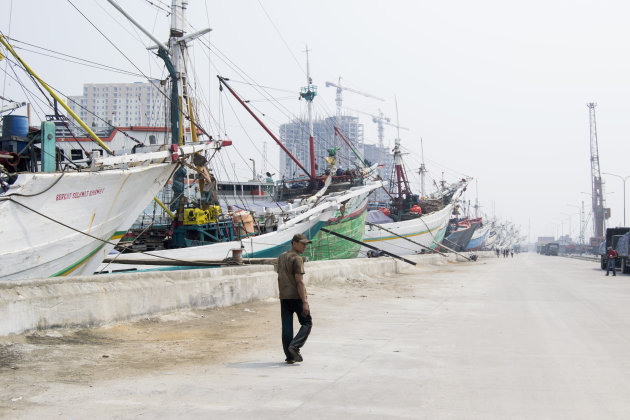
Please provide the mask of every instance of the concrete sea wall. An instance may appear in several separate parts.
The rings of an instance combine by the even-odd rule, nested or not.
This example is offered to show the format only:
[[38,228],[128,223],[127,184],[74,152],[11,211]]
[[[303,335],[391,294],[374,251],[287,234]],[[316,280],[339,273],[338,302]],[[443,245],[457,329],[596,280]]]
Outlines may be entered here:
[[[210,308],[227,306],[277,296],[277,275],[271,266],[258,265],[175,271],[162,271],[92,276],[62,277],[0,283],[0,336],[25,332],[31,330],[61,327],[89,327],[130,320],[135,318],[194,308]],[[377,258],[310,262],[305,265],[307,284],[322,284],[377,277],[390,274],[407,272],[414,269],[412,265],[390,258]],[[465,260],[457,256],[424,255],[407,257],[422,266],[433,265]]]

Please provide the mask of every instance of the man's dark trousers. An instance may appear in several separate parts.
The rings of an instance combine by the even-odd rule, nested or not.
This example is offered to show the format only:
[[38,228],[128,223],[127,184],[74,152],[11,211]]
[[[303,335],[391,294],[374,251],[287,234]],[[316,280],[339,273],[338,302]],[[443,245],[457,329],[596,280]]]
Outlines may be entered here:
[[[307,339],[312,328],[312,319],[310,313],[307,317],[302,316],[303,306],[301,299],[280,299],[281,307],[282,331],[282,340],[284,352],[288,360],[292,358],[288,351],[288,347],[292,346],[299,349],[303,346]],[[293,313],[297,314],[299,322],[301,326],[296,336],[293,338]]]

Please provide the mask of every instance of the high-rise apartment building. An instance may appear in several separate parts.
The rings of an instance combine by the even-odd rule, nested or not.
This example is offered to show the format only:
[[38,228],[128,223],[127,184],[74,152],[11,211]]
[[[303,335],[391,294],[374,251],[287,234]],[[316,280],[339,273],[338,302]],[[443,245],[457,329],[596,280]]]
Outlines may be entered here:
[[161,88],[159,81],[149,82],[95,84],[85,84],[82,96],[68,96],[68,103],[72,110],[89,126],[97,129],[112,126],[122,127],[139,126],[167,126],[166,115],[166,96]]
[[[344,135],[360,153],[362,153],[363,143],[363,125],[359,123],[357,117],[343,116],[338,124],[336,117],[331,117],[313,121],[315,153],[317,169],[317,173],[322,174],[327,165],[324,159],[328,156],[328,149],[334,147],[340,148],[337,154],[337,167],[345,169],[354,167],[356,159],[353,153],[341,138],[335,136],[334,125],[338,126]],[[280,138],[284,145],[302,164],[306,168],[310,170],[309,143],[308,123],[304,120],[295,120],[289,123],[280,125]],[[304,175],[296,164],[281,150],[280,157],[280,169],[286,178],[298,177]]]

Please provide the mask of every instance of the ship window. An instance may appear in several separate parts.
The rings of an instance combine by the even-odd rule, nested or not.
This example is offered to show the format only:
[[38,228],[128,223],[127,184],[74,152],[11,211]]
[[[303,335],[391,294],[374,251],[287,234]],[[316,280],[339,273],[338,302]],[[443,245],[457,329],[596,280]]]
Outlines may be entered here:
[[80,149],[72,149],[71,152],[71,159],[74,160],[78,160],[83,159],[83,151]]
[[150,144],[157,144],[156,137],[155,135],[151,135],[150,134],[149,139]]

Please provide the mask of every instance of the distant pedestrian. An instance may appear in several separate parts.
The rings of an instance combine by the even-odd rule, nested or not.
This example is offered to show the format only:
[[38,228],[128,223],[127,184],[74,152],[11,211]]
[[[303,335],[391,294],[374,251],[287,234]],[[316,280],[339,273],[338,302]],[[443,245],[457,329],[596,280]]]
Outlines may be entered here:
[[495,249],[497,258],[501,257],[500,256],[500,252],[499,248],[497,248]]
[[514,254],[514,250],[512,249],[510,249],[510,255],[513,259]]
[[616,260],[618,256],[618,255],[614,249],[610,246],[609,245],[607,252],[607,267],[606,276],[610,275],[609,274],[609,272],[612,268],[613,276],[616,276]]
[[[299,254],[304,253],[307,245],[312,242],[302,234],[295,234],[292,239],[292,249],[280,255],[278,259],[278,278],[279,296],[281,305],[282,337],[283,349],[286,357],[285,361],[290,364],[304,361],[299,349],[305,344],[312,328],[312,323],[305,285],[303,280],[304,270],[303,259]],[[298,319],[301,326],[297,334],[293,336],[293,313],[297,314]]]

